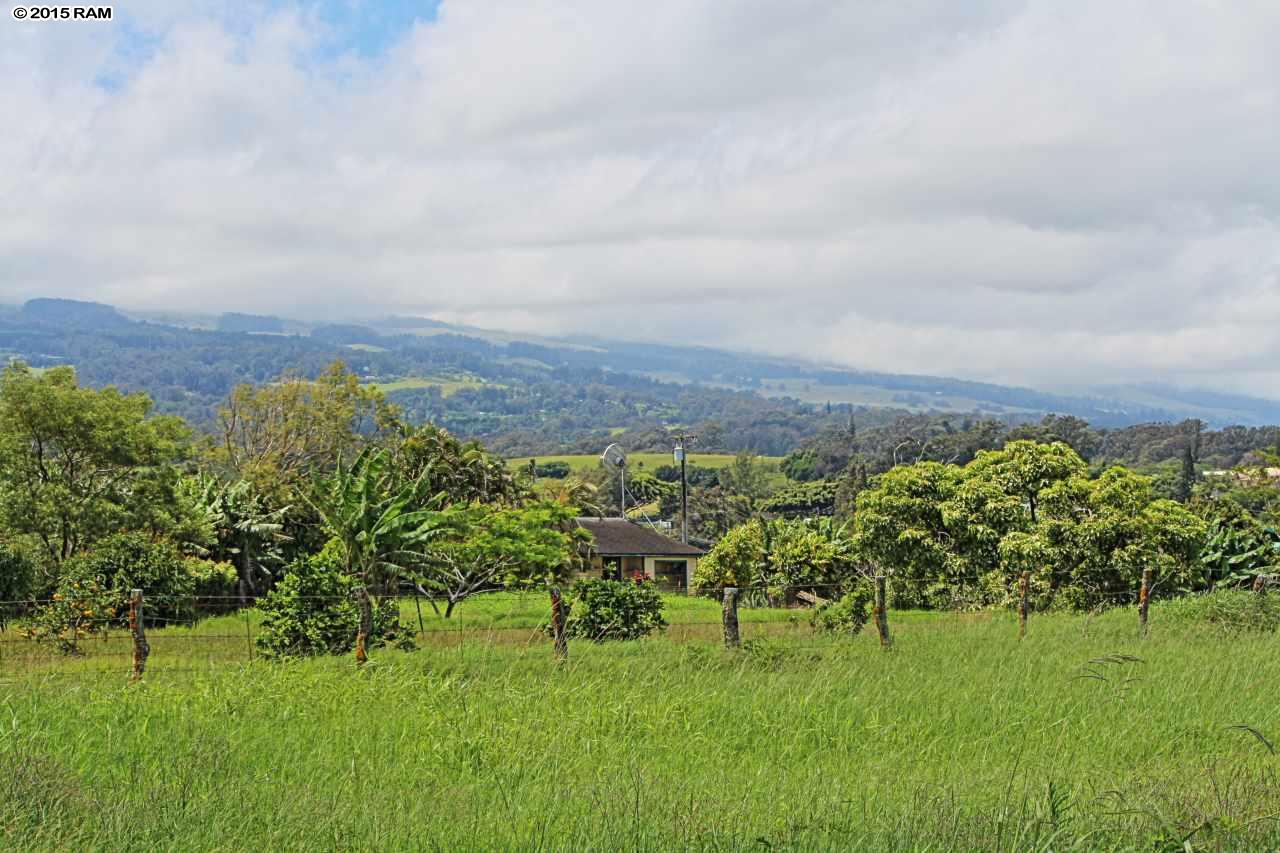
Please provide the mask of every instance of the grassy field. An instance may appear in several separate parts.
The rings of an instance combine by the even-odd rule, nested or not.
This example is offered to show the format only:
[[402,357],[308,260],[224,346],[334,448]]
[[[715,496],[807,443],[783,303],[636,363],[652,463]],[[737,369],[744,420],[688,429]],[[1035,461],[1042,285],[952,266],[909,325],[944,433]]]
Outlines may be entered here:
[[[567,462],[573,471],[589,470],[599,465],[599,454],[582,454],[580,455],[550,455],[533,457],[541,464],[552,462]],[[671,453],[655,452],[657,453],[628,453],[628,466],[632,469],[653,470],[664,465],[672,465],[673,461]],[[688,458],[688,464],[714,469],[724,468],[733,463],[735,454],[713,454],[691,453]],[[509,465],[516,467],[528,465],[530,457],[517,457],[508,460]],[[781,457],[761,456],[759,461],[776,464],[781,461]]]
[[[1274,687],[1280,674],[1274,635],[1173,629],[1154,605],[1150,637],[1138,640],[1132,611],[1034,617],[1025,641],[1008,614],[892,614],[895,648],[882,653],[872,631],[851,639],[815,636],[795,611],[744,611],[744,650],[721,649],[714,601],[671,600],[669,636],[628,644],[573,643],[569,665],[558,669],[536,627],[544,606],[540,596],[468,601],[454,626],[428,615],[422,650],[375,650],[371,664],[358,673],[348,657],[292,663],[208,663],[185,658],[175,629],[153,632],[153,667],[143,683],[126,688],[118,675],[23,669],[0,687],[0,847],[12,849],[528,850],[995,849],[1275,849],[1280,842],[1278,760],[1264,741],[1280,733]],[[194,630],[212,636],[236,633],[237,617],[219,617]]]
[[[435,387],[440,388],[443,396],[447,397],[464,388],[478,388],[490,384],[477,377],[462,375],[455,376],[423,377],[408,377],[388,382],[374,383],[369,383],[370,387],[374,387],[387,394],[399,391],[411,390]],[[494,383],[492,387],[503,387]]]

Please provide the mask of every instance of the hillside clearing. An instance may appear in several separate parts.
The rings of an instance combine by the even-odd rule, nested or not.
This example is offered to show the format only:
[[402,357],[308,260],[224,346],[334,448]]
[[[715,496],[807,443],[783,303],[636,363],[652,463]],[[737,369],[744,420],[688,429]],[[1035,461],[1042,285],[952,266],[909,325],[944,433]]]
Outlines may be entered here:
[[375,388],[389,395],[396,392],[416,390],[437,387],[446,398],[465,388],[496,387],[506,387],[488,382],[478,377],[462,375],[463,376],[408,377],[386,382],[365,383],[370,387]]

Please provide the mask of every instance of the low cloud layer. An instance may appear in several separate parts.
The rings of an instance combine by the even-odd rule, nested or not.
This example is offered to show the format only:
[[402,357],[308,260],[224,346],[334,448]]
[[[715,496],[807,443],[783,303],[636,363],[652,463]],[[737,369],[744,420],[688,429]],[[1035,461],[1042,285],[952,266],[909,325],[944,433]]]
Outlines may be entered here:
[[0,300],[59,294],[135,307],[263,311],[318,318],[414,311],[479,325],[733,346],[883,370],[925,372],[1062,387],[1152,378],[1280,396],[1280,8],[1272,2],[945,2],[516,0],[445,2],[431,15],[371,45],[348,42],[322,7],[193,5],[179,15],[170,4],[116,4],[117,20],[107,24],[0,21],[0,157]]

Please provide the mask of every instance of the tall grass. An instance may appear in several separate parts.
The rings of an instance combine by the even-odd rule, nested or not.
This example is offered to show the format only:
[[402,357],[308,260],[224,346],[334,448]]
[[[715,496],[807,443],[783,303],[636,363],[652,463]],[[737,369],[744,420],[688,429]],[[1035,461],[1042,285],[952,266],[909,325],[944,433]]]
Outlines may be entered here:
[[144,683],[128,688],[118,676],[33,670],[0,687],[0,846],[23,849],[422,850],[519,849],[1179,849],[1204,846],[1272,848],[1280,844],[1280,789],[1270,745],[1280,733],[1275,691],[1280,669],[1271,635],[1245,632],[1216,636],[1163,629],[1156,605],[1149,638],[1139,641],[1133,612],[1033,617],[1028,638],[1018,643],[1015,622],[1005,615],[895,618],[893,651],[881,652],[873,634],[830,640],[790,628],[779,638],[760,632],[739,652],[724,651],[708,636],[607,645],[573,644],[569,666],[556,668],[545,643],[472,642],[405,653],[381,649],[359,673],[349,659],[228,664],[168,670],[158,663]]

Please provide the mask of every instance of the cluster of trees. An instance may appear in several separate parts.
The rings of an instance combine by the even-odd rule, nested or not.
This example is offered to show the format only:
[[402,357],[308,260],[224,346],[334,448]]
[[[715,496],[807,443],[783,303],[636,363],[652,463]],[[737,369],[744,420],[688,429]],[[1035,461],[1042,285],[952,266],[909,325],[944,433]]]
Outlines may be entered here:
[[1180,474],[1183,461],[1189,454],[1197,470],[1228,468],[1257,461],[1263,452],[1274,450],[1280,442],[1280,428],[1232,426],[1213,431],[1194,418],[1175,423],[1144,424],[1112,429],[1096,428],[1077,416],[1051,414],[1036,422],[1014,424],[1001,420],[922,414],[897,417],[889,422],[856,427],[853,417],[838,428],[827,428],[786,455],[781,467],[790,479],[803,482],[840,477],[852,463],[864,465],[875,475],[900,464],[929,460],[963,465],[975,458],[980,451],[998,449],[1010,441],[1063,442],[1094,466],[1121,464],[1156,473]]
[[[445,616],[471,593],[496,586],[525,586],[564,576],[578,558],[573,503],[533,492],[531,482],[474,443],[462,442],[438,427],[406,425],[396,408],[338,363],[312,381],[288,376],[265,386],[238,385],[224,401],[215,434],[197,434],[177,417],[153,414],[146,396],[82,387],[69,366],[38,371],[15,363],[0,376],[0,592],[8,602],[52,601],[31,614],[28,634],[71,648],[96,627],[121,616],[126,590],[142,587],[154,603],[147,611],[160,619],[188,618],[274,596],[290,618],[276,618],[270,650],[328,648],[323,625],[341,624],[350,605],[335,599],[332,612],[301,617],[289,607],[331,593],[342,596],[357,585],[387,599],[408,585],[442,602]],[[208,598],[196,613],[192,605],[197,597]]]
[[[900,606],[986,606],[1010,601],[1022,573],[1028,571],[1035,604],[1092,607],[1131,599],[1145,570],[1152,570],[1166,594],[1252,579],[1280,568],[1280,535],[1230,498],[1195,494],[1182,503],[1160,495],[1153,478],[1118,465],[1096,471],[1068,443],[1018,439],[995,450],[980,450],[965,464],[925,460],[898,465],[868,479],[845,496],[847,511],[823,518],[752,518],[729,530],[700,564],[696,584],[853,590],[868,573],[882,570],[889,578],[892,595]],[[796,501],[785,489],[775,498]]]

